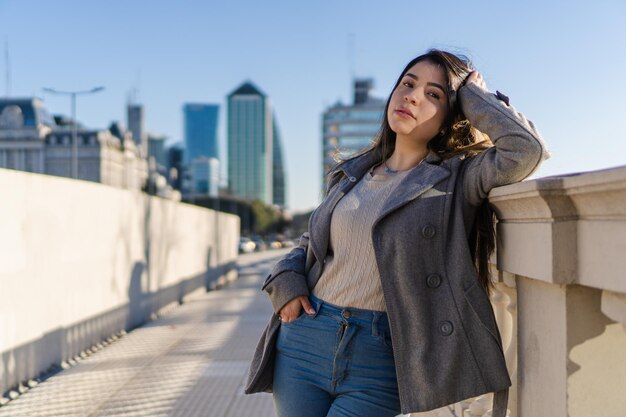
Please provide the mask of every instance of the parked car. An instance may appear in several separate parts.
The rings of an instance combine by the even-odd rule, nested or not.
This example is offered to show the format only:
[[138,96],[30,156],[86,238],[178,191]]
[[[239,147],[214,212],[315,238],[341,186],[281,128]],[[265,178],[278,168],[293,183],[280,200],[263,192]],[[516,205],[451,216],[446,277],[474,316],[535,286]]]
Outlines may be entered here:
[[295,246],[296,245],[294,241],[289,239],[287,240],[283,240],[281,246],[284,248],[290,248]]
[[267,249],[267,245],[265,241],[259,236],[254,236],[250,239],[255,243],[255,251],[262,251]]
[[249,238],[245,237],[241,237],[239,243],[239,253],[249,253],[254,252],[256,248],[256,244]]
[[282,248],[282,244],[280,241],[276,240],[270,240],[268,241],[270,249],[278,249]]

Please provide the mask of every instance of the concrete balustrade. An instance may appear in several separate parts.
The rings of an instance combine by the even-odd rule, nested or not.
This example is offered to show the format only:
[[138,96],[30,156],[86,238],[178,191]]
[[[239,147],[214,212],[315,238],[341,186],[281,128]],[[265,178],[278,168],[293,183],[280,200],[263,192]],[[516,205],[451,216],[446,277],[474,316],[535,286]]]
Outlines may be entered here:
[[234,277],[239,237],[239,217],[101,184],[9,170],[0,170],[0,394],[40,374],[51,366],[68,360],[117,332],[135,327],[163,308],[180,302],[190,292],[207,288]]
[[[503,340],[505,355],[513,383],[510,393],[509,417],[623,417],[626,409],[626,257],[626,166],[613,169],[533,180],[496,189],[491,192],[490,200],[498,214],[497,235],[498,239],[494,273],[498,278],[492,302]],[[471,417],[489,417],[491,404],[482,397],[454,405],[456,416]],[[441,409],[436,416],[453,415]]]

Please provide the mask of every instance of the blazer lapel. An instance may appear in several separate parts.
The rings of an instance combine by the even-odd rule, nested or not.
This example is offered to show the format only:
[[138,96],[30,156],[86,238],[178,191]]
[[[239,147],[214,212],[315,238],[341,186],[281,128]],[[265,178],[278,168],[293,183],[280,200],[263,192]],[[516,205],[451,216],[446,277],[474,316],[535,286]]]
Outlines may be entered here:
[[354,186],[372,166],[381,160],[377,152],[370,152],[360,156],[349,160],[342,164],[338,169],[343,172],[343,176],[336,188],[329,193],[321,204],[312,214],[309,221],[309,231],[311,238],[309,243],[316,258],[321,262],[325,259],[329,244],[330,234],[330,225],[333,211],[340,199],[354,187]]
[[443,180],[450,176],[450,170],[443,165],[427,162],[429,161],[434,162],[441,159],[439,157],[431,153],[428,158],[413,171],[408,174],[400,183],[394,192],[385,203],[378,218],[375,220],[374,225],[391,212],[417,198]]
[[[309,221],[310,245],[313,253],[319,262],[323,262],[329,246],[330,226],[333,210],[341,198],[348,193],[370,168],[381,160],[379,153],[371,152],[345,162],[339,169],[343,172],[344,177],[340,180],[338,186],[326,197],[322,203],[313,213]],[[450,175],[449,169],[441,164],[441,158],[435,153],[431,151],[424,161],[412,172],[403,179],[394,193],[384,205],[380,215],[374,224],[386,215],[416,198]]]
[[319,262],[323,261],[327,252],[328,248],[330,233],[330,225],[332,213],[336,205],[343,196],[351,189],[354,184],[344,179],[342,184],[340,182],[339,188],[331,192],[323,202],[312,214],[309,220],[309,227],[310,239],[309,244],[315,256]]

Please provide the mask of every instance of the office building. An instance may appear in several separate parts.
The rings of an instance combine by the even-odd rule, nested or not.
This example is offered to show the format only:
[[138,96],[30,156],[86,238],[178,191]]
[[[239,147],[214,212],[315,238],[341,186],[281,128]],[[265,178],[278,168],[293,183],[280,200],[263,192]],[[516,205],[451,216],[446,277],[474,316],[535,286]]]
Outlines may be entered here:
[[219,174],[219,161],[215,158],[209,158],[202,156],[192,160],[189,166],[191,187],[189,194],[194,198],[202,196],[216,197],[218,196]]
[[274,150],[273,145],[273,123],[271,106],[268,97],[250,82],[245,82],[228,95],[227,125],[228,145],[228,184],[230,193],[237,197],[252,200],[257,199],[267,204],[273,204],[273,174],[274,170],[273,161]]
[[354,90],[353,102],[350,106],[339,102],[327,109],[323,114],[322,141],[322,176],[323,192],[326,188],[326,175],[339,159],[344,159],[370,145],[377,135],[380,128],[386,101],[369,96],[373,85],[373,79],[355,79],[353,86]]
[[147,134],[148,150],[148,155],[149,161],[152,157],[155,162],[157,172],[158,172],[162,175],[167,176],[167,168],[168,164],[167,157],[165,149],[165,142],[167,139],[167,137],[163,135],[152,134]]
[[286,179],[284,170],[283,157],[282,142],[278,126],[274,116],[273,121],[273,183],[272,187],[273,191],[273,204],[283,208],[286,207]]
[[25,98],[23,99],[0,99],[0,167],[37,173],[45,173],[45,143],[47,135],[56,127],[56,123],[41,101],[35,98]]
[[218,147],[217,134],[219,106],[212,104],[190,103],[184,105],[183,109],[184,121],[184,136],[186,152],[185,153],[185,162],[188,164],[192,161],[200,157],[211,158],[218,158]]
[[129,104],[127,107],[127,121],[128,129],[132,134],[132,139],[134,142],[142,157],[147,157],[148,151],[147,135],[145,131],[144,110],[142,105],[134,104]]
[[184,155],[185,151],[183,142],[178,142],[167,149],[167,176],[169,185],[175,189],[182,192],[183,188],[184,166]]
[[116,122],[107,129],[93,129],[87,128],[68,118],[59,116],[53,118],[40,100],[35,98],[17,99],[0,99],[0,167],[36,173],[68,177],[73,177],[71,168],[73,158],[72,133],[75,123],[77,130],[77,179],[97,182],[123,188],[137,190],[142,188],[147,178],[147,165],[127,132]]

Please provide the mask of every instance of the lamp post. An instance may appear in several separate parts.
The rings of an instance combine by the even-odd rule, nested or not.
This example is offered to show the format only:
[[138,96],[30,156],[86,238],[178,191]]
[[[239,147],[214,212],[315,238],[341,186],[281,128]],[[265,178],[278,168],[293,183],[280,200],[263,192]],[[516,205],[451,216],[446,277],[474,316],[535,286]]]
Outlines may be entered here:
[[76,107],[76,95],[83,95],[92,94],[104,90],[104,87],[95,87],[89,90],[71,91],[61,91],[44,87],[43,90],[50,93],[61,95],[68,95],[71,97],[72,125],[72,178],[77,179],[78,177],[78,149],[77,130]]

